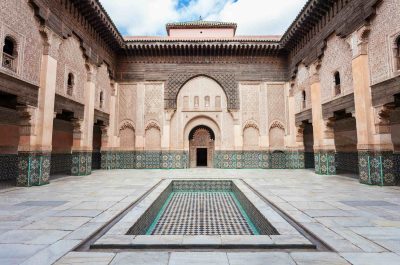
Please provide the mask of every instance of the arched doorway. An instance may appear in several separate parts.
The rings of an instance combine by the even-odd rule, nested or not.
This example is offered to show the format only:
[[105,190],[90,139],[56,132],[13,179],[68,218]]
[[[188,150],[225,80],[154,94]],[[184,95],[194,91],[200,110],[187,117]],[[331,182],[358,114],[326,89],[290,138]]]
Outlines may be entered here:
[[202,125],[194,127],[191,131],[189,135],[189,147],[190,167],[213,167],[213,159],[215,144],[215,136],[213,131],[209,127]]

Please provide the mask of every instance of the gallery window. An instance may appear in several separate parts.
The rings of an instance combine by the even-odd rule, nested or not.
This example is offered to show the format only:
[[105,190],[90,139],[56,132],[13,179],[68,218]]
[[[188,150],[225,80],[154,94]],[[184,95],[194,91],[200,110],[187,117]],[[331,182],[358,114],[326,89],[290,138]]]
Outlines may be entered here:
[[73,94],[74,87],[75,81],[74,75],[71,73],[68,74],[67,85],[67,95],[72,96]]
[[221,107],[221,96],[216,96],[215,99],[215,105],[216,109],[220,109]]
[[304,89],[302,92],[302,104],[301,102],[302,109],[305,109],[306,107],[306,100],[307,100],[306,96],[306,92]]
[[104,93],[102,90],[100,93],[100,108],[103,108],[104,106]]
[[334,77],[334,81],[335,85],[334,89],[335,95],[336,96],[341,94],[341,79],[340,74],[339,72],[335,72]]
[[210,106],[210,96],[206,96],[205,99],[205,106],[206,108]]
[[396,58],[397,70],[400,71],[400,35],[397,39],[396,44]]
[[197,108],[199,107],[199,98],[200,97],[196,96],[194,98],[194,107]]
[[16,71],[17,55],[16,46],[16,42],[9,36],[7,36],[4,40],[3,53],[2,62],[2,66],[9,69],[13,71]]

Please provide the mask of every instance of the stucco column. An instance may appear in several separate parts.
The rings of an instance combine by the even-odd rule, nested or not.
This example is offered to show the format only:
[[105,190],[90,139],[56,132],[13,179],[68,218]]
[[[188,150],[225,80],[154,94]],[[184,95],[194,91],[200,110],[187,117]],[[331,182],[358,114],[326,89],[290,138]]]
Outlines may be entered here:
[[19,158],[17,184],[19,186],[43,185],[49,183],[52,143],[52,139],[56,82],[57,64],[58,52],[62,39],[48,28],[44,27],[41,31],[44,43],[43,53],[41,61],[39,94],[38,97],[38,109],[26,108],[20,111],[20,115],[25,116],[26,120],[29,120],[29,130],[26,130],[26,124],[22,126],[25,127],[21,136],[19,147]]
[[169,109],[164,111],[164,121],[163,132],[161,142],[161,146],[162,150],[169,150],[170,148],[170,139],[171,135],[170,128],[171,120],[175,112],[175,110],[173,109]]
[[396,173],[393,165],[394,161],[393,151],[394,149],[391,137],[390,114],[393,109],[389,106],[373,106],[370,83],[368,49],[368,38],[370,30],[366,25],[352,34],[348,40],[353,51],[352,68],[355,105],[355,115],[357,127],[358,150],[359,166],[360,182],[368,184],[379,185],[395,185],[395,177]]
[[230,113],[233,119],[234,139],[234,149],[236,150],[240,150],[240,152],[243,148],[243,132],[240,120],[240,115],[239,111],[237,111],[231,110]]
[[93,147],[93,129],[94,119],[95,97],[95,91],[96,87],[94,75],[95,75],[94,71],[95,67],[87,64],[87,80],[85,86],[84,97],[85,99],[83,129],[83,137],[81,145],[82,145],[80,149],[83,151],[88,151],[88,152],[92,151]]
[[86,65],[87,71],[87,77],[85,85],[84,98],[85,105],[84,106],[84,110],[83,119],[76,119],[72,120],[74,128],[73,135],[72,158],[71,175],[87,175],[91,174],[92,162],[93,136],[94,113],[95,103],[95,93],[96,85],[94,76],[96,67],[88,64]]
[[138,83],[137,88],[137,100],[136,125],[137,127],[135,133],[136,133],[135,138],[135,149],[138,150],[144,150],[144,140],[145,128],[144,130],[145,122],[144,118],[145,98],[145,84],[143,83]]
[[287,164],[289,168],[304,168],[305,166],[304,161],[305,157],[304,150],[304,141],[303,137],[304,129],[304,124],[296,124],[295,115],[295,107],[296,105],[293,91],[293,87],[288,84],[286,85],[287,90],[285,94],[287,98],[288,126],[288,134],[285,138],[285,144],[288,150],[287,159]]
[[117,159],[116,150],[119,146],[119,141],[118,136],[117,125],[118,121],[117,120],[118,106],[117,101],[119,88],[119,84],[112,82],[112,90],[110,100],[110,109],[109,124],[105,124],[101,126],[102,137],[101,138],[101,169],[112,169],[117,168]]
[[333,133],[333,128],[330,120],[323,120],[322,110],[321,85],[319,75],[320,62],[315,62],[311,67],[311,79],[310,77],[311,88],[312,119],[313,125],[314,148],[315,168],[316,174],[331,175],[336,173],[335,160],[335,149]]

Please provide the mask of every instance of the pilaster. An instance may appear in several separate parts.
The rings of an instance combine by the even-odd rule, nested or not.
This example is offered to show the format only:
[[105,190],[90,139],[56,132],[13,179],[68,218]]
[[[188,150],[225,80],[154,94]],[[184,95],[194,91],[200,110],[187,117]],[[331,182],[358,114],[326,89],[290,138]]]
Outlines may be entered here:
[[370,84],[368,50],[368,39],[370,31],[368,25],[362,27],[351,35],[348,40],[353,52],[352,66],[355,106],[355,116],[357,124],[358,154],[360,181],[361,183],[373,185],[396,185],[395,158],[393,144],[391,137],[390,115],[393,108],[391,105],[373,106],[372,101],[372,97]]
[[20,118],[20,135],[18,151],[18,167],[17,186],[26,186],[43,185],[49,183],[52,142],[54,106],[56,85],[58,51],[62,40],[58,35],[46,27],[42,27],[41,32],[43,39],[44,47],[41,61],[40,78],[40,83],[38,97],[38,107],[26,106],[20,106],[18,110]]
[[320,64],[319,60],[311,66],[311,94],[312,116],[314,143],[314,149],[315,171],[317,174],[328,175],[332,175],[336,174],[335,153],[334,135],[333,126],[333,120],[324,120],[322,113],[321,86],[319,75]]

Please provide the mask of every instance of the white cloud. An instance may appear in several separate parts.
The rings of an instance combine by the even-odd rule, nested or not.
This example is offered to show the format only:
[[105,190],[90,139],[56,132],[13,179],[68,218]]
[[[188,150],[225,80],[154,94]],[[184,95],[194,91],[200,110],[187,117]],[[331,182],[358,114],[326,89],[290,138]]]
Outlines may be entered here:
[[204,20],[213,20],[231,22],[236,22],[238,26],[237,34],[244,35],[253,35],[282,34],[287,28],[305,3],[307,0],[240,0],[236,1],[232,0],[193,0],[185,7],[177,9],[179,0],[100,0],[103,5],[117,26],[124,35],[165,35],[165,24],[169,22],[186,21],[195,20],[202,16]]

